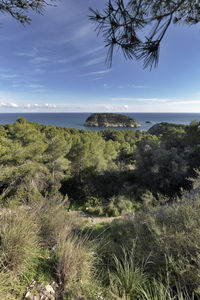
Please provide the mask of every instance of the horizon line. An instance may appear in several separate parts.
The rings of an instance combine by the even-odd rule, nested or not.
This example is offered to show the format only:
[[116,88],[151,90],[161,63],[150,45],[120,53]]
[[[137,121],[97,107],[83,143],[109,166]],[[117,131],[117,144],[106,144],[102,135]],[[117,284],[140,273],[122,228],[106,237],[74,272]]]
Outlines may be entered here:
[[47,113],[51,114],[55,113],[59,114],[70,113],[88,113],[92,114],[97,113],[107,113],[122,114],[126,114],[130,113],[132,114],[136,113],[151,114],[161,114],[159,113],[168,114],[200,114],[200,110],[199,112],[165,112],[162,111],[158,112],[144,112],[138,111],[132,112],[123,112],[125,111],[120,112],[116,112],[110,111],[111,112],[105,111],[107,112],[103,111],[98,112],[96,111],[91,112],[71,111],[62,112],[60,111],[45,111],[37,112],[39,111],[23,112],[22,111],[16,112],[12,112],[14,111],[8,112],[1,112],[0,110],[0,114],[33,114],[35,113],[40,114],[44,113],[43,114]]

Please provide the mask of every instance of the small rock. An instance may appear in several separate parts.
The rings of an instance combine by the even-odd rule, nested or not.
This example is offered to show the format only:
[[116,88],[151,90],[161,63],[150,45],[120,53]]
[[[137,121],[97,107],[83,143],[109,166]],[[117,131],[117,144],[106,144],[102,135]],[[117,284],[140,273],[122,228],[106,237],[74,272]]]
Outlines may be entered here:
[[55,282],[53,282],[52,285],[54,288],[58,288],[59,287],[57,283]]
[[28,291],[25,296],[25,298],[27,298],[31,295],[30,291]]
[[29,292],[31,291],[28,291],[25,296],[25,299],[32,300],[33,300],[33,295]]
[[55,294],[55,292],[52,286],[51,285],[47,285],[45,288],[48,293]]

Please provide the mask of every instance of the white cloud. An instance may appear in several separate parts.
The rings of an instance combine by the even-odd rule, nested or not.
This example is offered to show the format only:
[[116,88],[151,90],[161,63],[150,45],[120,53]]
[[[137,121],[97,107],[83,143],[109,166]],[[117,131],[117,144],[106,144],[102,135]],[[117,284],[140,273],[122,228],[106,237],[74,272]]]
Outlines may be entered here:
[[15,108],[19,107],[19,105],[15,103],[11,103],[13,102],[7,104],[11,107],[15,107]]
[[168,105],[177,106],[181,106],[180,108],[184,107],[186,105],[196,105],[200,104],[200,100],[187,100],[164,98],[140,98],[122,97],[114,97],[110,99],[113,101],[125,101],[140,102],[141,104],[148,105],[148,104],[155,105],[159,104]]
[[95,53],[100,51],[106,48],[103,46],[99,46],[94,48],[93,48],[86,51],[85,54],[86,55],[95,54]]
[[30,104],[21,104],[20,107],[23,108],[23,107],[28,108],[32,108],[30,109],[35,108],[41,108],[39,109],[48,108],[55,108],[57,107],[56,104],[52,103],[39,104],[37,103],[32,104],[28,103]]
[[78,28],[77,29],[74,33],[74,39],[79,39],[84,37],[90,34],[92,30],[91,25],[89,22],[88,24],[86,24]]
[[26,57],[32,57],[36,56],[36,55],[38,51],[36,48],[33,49],[29,51],[23,52],[17,52],[16,54],[17,56]]
[[113,87],[113,85],[111,84],[104,83],[103,86],[105,89],[109,89]]
[[170,102],[174,101],[172,99],[158,98],[140,98],[124,97],[114,97],[110,99],[113,101],[130,101],[143,102],[147,102],[162,103]]
[[[111,104],[105,102],[104,98],[96,103],[88,104],[64,103],[44,103],[46,104],[38,103],[19,103],[11,101],[0,101],[0,111],[3,112],[196,112],[200,112],[200,100],[191,101],[187,100],[178,102],[179,101],[171,102],[149,103],[143,104],[137,102],[128,104]],[[192,103],[192,106],[187,106]]]
[[175,105],[187,105],[196,104],[200,104],[200,100],[186,100],[182,101],[176,101],[172,103]]
[[110,70],[102,70],[98,71],[89,73],[88,74],[92,75],[105,74],[110,72]]
[[[36,67],[33,71],[35,73],[44,73],[45,71],[40,68],[36,68],[38,67],[46,65],[56,66],[52,72],[56,72],[54,73],[61,72],[67,72],[71,70],[72,69],[66,69],[66,67],[62,69],[58,68],[58,64],[63,65],[72,64],[73,66],[73,70],[78,67],[88,67],[99,64],[105,60],[105,56],[94,57],[98,54],[100,56],[99,52],[105,47],[100,46],[102,47],[95,47],[85,51],[81,50],[82,51],[78,50],[75,54],[67,55],[68,54],[59,55],[54,55],[50,54],[37,56],[36,55],[32,56],[29,56],[32,58],[28,61]],[[77,62],[80,61],[80,63],[76,66],[73,62]],[[85,60],[85,63],[83,63],[83,60]]]
[[47,103],[43,106],[50,108],[56,108],[56,104],[49,104]]
[[33,89],[44,88],[44,85],[38,84],[30,84],[28,87]]
[[0,107],[11,108],[17,108],[20,106],[17,104],[12,102],[8,102],[0,101]]
[[[68,58],[57,59],[56,62],[57,63],[61,64],[65,64],[73,62],[78,60],[84,57],[90,56],[91,58],[91,55],[95,55],[97,52],[101,51],[104,47],[100,46],[102,47],[98,47],[92,48],[86,51],[82,52],[82,51],[77,54],[69,56]],[[106,58],[102,56],[101,59],[101,60]],[[99,60],[101,58],[95,58]]]
[[87,67],[95,65],[101,63],[103,61],[105,61],[105,56],[100,56],[102,57],[98,57],[90,60],[83,64],[84,67]]
[[29,61],[32,63],[37,64],[45,62],[49,62],[50,60],[50,58],[46,56],[37,56],[39,57],[35,57]]
[[[66,37],[66,33],[63,37],[63,33],[61,30],[61,34],[57,34],[57,36],[52,40],[45,40],[44,46],[64,46],[67,44],[75,44],[80,42],[83,40],[87,40],[91,38],[91,36],[95,34],[93,29],[91,23],[87,23],[81,24],[82,22],[80,24],[80,19],[79,21],[74,21],[74,22],[70,24],[70,28],[68,28],[67,35],[67,39]],[[71,27],[71,31],[70,29]]]
[[[95,104],[91,105],[86,105],[83,107],[81,106],[77,107],[73,107],[73,111],[92,112],[127,112],[128,108],[129,108],[128,105],[118,105],[100,104]],[[72,108],[71,106],[71,110],[72,112]]]
[[141,89],[145,89],[150,87],[142,85],[128,84],[127,87],[132,88]]
[[35,68],[33,71],[33,73],[39,74],[43,74],[46,73],[46,70],[39,68]]
[[0,74],[0,79],[4,80],[5,79],[6,80],[18,78],[20,76],[17,74]]
[[108,70],[103,70],[91,72],[80,75],[82,77],[86,76],[101,75],[109,73],[111,70],[110,69]]
[[12,102],[8,102],[0,101],[0,108],[11,109],[16,109],[18,111],[25,111],[23,110],[30,111],[34,111],[36,109],[37,109],[36,111],[43,111],[47,110],[47,111],[52,109],[56,109],[57,108],[56,104],[50,103],[40,104],[34,103],[36,104],[27,103],[23,103],[19,104]]
[[31,104],[24,104],[24,107],[27,108],[31,108]]

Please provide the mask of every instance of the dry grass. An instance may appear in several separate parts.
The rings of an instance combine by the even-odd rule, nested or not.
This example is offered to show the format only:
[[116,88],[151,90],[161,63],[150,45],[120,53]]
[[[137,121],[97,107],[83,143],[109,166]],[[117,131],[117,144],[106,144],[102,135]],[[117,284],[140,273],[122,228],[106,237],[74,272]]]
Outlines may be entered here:
[[83,240],[73,237],[69,237],[65,240],[61,239],[58,243],[58,248],[57,255],[58,253],[57,273],[59,279],[59,283],[62,284],[65,291],[68,291],[71,284],[75,282],[82,281],[82,282],[86,280],[88,281],[91,275],[91,271],[92,267],[91,262],[93,262],[93,253],[85,244]]
[[[35,214],[30,211],[23,209],[14,209],[12,210],[4,211],[1,216],[0,221],[0,237],[1,241],[0,246],[0,293],[1,299],[6,299],[9,292],[9,290],[14,290],[17,294],[20,278],[25,277],[27,273],[31,271],[34,267],[36,257],[38,256],[39,250],[38,228],[37,224],[35,220]],[[9,295],[7,299],[12,299]]]

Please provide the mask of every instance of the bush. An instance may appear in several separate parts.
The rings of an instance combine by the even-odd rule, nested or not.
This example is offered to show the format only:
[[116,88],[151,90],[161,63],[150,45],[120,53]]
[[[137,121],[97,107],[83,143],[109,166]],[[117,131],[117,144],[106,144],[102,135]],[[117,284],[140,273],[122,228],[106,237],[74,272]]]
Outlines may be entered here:
[[94,295],[99,289],[99,287],[94,289],[95,283],[94,285],[93,266],[95,260],[94,255],[93,243],[89,243],[88,238],[82,238],[78,235],[79,227],[82,222],[80,215],[73,213],[68,213],[61,205],[60,208],[57,204],[46,201],[45,202],[41,202],[40,207],[36,208],[37,213],[38,223],[40,226],[40,232],[39,232],[42,242],[42,247],[49,249],[49,254],[50,256],[49,263],[46,267],[46,259],[42,261],[44,267],[44,271],[51,274],[50,270],[48,268],[50,263],[54,273],[55,277],[61,288],[63,293],[67,295],[67,299],[75,299],[79,294],[83,295],[87,294],[87,299],[95,299]]
[[79,282],[83,283],[83,281],[88,281],[89,279],[91,268],[92,267],[91,263],[93,260],[93,251],[91,251],[79,237],[79,239],[71,236],[64,240],[61,237],[58,243],[56,252],[57,256],[57,261],[56,272],[59,280],[59,284],[63,286],[65,292],[69,291],[72,284]]
[[91,196],[89,197],[88,197],[87,201],[84,206],[84,208],[85,212],[93,214],[100,216],[104,215],[103,214],[103,209],[102,205],[103,201],[104,200]]
[[[26,287],[34,280],[43,281],[54,280],[58,278],[56,270],[61,270],[61,264],[64,262],[65,252],[69,254],[68,259],[68,263],[71,267],[72,274],[74,274],[73,270],[77,268],[76,261],[70,257],[70,246],[79,260],[81,256],[81,246],[79,250],[75,247],[75,242],[76,238],[72,238],[72,231],[76,232],[78,226],[79,220],[73,216],[69,216],[63,208],[54,203],[43,201],[32,207],[19,207],[15,209],[4,209],[0,219],[0,299],[21,299],[22,295],[26,290]],[[62,273],[67,276],[66,267],[66,261],[63,265]]]
[[118,196],[114,196],[110,199],[108,204],[105,208],[104,210],[106,215],[110,216],[109,217],[113,216],[114,217],[120,216],[123,213],[129,213],[133,211],[134,210],[134,206],[132,201],[128,199],[124,196],[120,196],[120,195]]
[[35,209],[37,213],[37,221],[39,225],[40,230],[39,234],[44,248],[47,247],[48,249],[52,249],[53,247],[57,245],[57,241],[60,235],[65,235],[65,238],[71,231],[73,226],[72,224],[72,220],[67,214],[64,208],[59,206],[54,203],[50,202],[47,199],[46,201],[42,201],[39,206],[35,208]]
[[[34,268],[36,264],[36,259],[38,256],[40,250],[38,236],[38,227],[35,221],[35,215],[31,211],[23,209],[19,209],[15,210],[4,210],[1,216],[0,221],[0,242],[1,240],[0,249],[0,298],[5,300],[10,291],[13,296],[21,290],[19,287],[22,282],[25,278],[32,279],[32,273]],[[10,295],[8,299],[12,299]]]
[[[137,212],[134,216],[126,217],[121,220],[116,220],[113,224],[111,230],[111,236],[115,245],[121,244],[130,249],[134,243],[136,243],[135,252],[135,258],[139,264],[151,254],[151,262],[146,270],[150,277],[154,278],[170,288],[175,294],[179,292],[181,294],[187,293],[191,298],[194,293],[198,299],[200,292],[200,264],[199,260],[200,250],[200,204],[198,201],[194,202],[185,201],[169,206],[166,205],[161,207],[152,208],[148,211]],[[122,253],[117,252],[120,258]],[[112,250],[118,249],[113,246]]]

